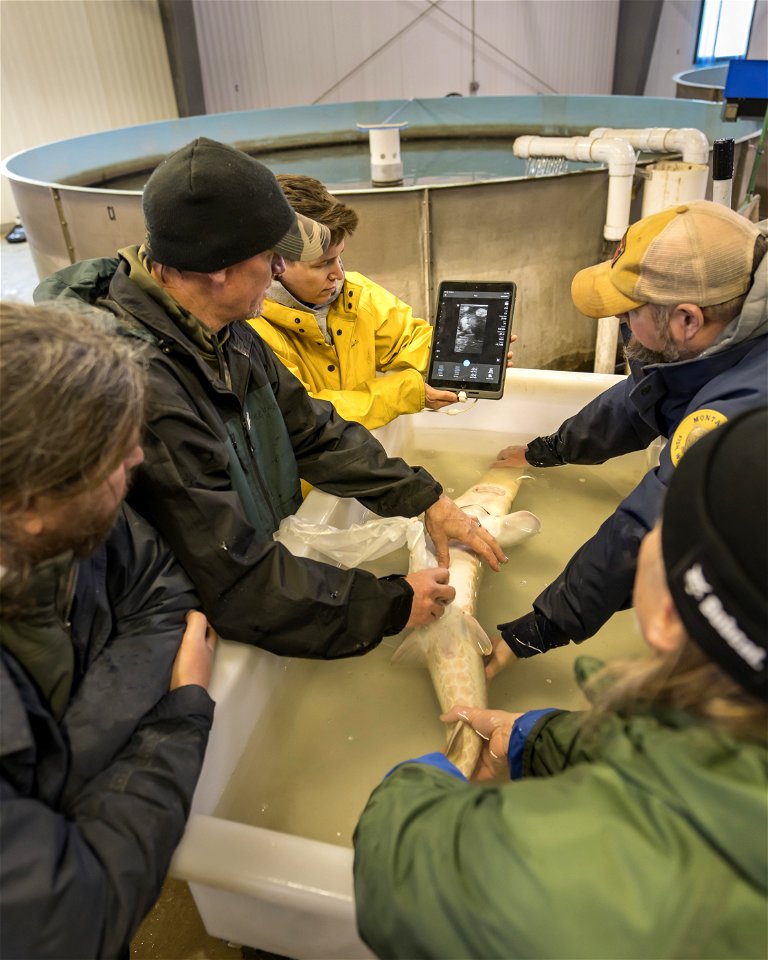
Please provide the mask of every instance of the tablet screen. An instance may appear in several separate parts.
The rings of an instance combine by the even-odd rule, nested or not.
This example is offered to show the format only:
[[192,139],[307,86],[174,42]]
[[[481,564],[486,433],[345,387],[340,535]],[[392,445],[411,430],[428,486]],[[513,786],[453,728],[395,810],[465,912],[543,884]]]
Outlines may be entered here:
[[498,398],[503,390],[515,292],[515,283],[444,281],[440,287],[427,380],[430,385],[447,390],[464,390],[468,395]]

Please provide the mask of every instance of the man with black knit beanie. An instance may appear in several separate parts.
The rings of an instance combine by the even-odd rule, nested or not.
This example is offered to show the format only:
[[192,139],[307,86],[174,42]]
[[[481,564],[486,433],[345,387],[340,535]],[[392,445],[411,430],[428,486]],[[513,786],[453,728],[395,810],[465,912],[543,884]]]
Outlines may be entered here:
[[768,221],[757,225],[717,203],[698,201],[673,207],[638,221],[628,229],[612,260],[582,270],[572,281],[572,298],[579,311],[592,318],[615,315],[621,320],[630,376],[603,393],[549,436],[532,439],[525,447],[511,446],[499,452],[500,465],[546,468],[567,463],[594,464],[648,446],[659,437],[667,441],[659,461],[535,600],[531,611],[499,626],[501,635],[487,673],[492,676],[514,657],[528,657],[593,636],[614,612],[629,606],[639,543],[657,519],[664,492],[685,450],[703,434],[749,408],[768,404]]
[[[330,659],[366,653],[386,635],[440,617],[455,593],[447,580],[448,538],[459,538],[497,570],[504,556],[496,541],[453,503],[427,472],[391,458],[365,428],[340,418],[329,403],[314,399],[243,321],[259,313],[270,282],[284,271],[284,256],[296,261],[317,259],[328,246],[328,229],[293,212],[272,173],[254,158],[228,145],[200,137],[172,154],[150,176],[143,193],[147,242],[120,250],[118,259],[87,261],[61,271],[37,287],[36,300],[65,296],[96,301],[119,318],[123,332],[146,342],[150,378],[143,460],[130,495],[130,503],[162,532],[196,587],[209,620],[223,637],[253,643],[279,654]],[[439,569],[384,579],[295,556],[271,538],[282,520],[301,504],[300,479],[335,495],[355,497],[380,516],[425,514],[425,523],[437,549]]]

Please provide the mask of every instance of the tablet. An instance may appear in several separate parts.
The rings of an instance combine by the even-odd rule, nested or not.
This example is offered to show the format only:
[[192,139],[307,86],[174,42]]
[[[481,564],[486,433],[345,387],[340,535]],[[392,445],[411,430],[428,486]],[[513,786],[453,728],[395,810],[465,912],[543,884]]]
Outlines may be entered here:
[[440,285],[426,382],[436,388],[457,392],[462,391],[469,397],[499,399],[503,394],[506,371],[506,362],[517,286],[512,282],[443,281]]

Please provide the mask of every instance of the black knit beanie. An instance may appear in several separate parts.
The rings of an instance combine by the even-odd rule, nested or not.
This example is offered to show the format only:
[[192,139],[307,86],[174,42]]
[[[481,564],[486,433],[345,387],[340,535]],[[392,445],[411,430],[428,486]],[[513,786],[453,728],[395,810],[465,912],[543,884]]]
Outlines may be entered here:
[[[211,273],[250,258],[261,252],[278,247],[287,234],[298,234],[297,217],[285,198],[274,176],[268,168],[244,152],[223,143],[200,137],[165,159],[150,176],[143,191],[143,204],[149,258],[156,262],[182,270]],[[297,255],[295,243],[305,244],[305,237],[297,241],[295,236],[292,244],[283,253],[293,259],[312,259],[311,255]],[[307,253],[320,257],[323,247],[321,243]],[[314,227],[320,226],[305,220]]]
[[740,415],[701,438],[683,456],[670,483],[662,517],[662,550],[668,583],[676,607],[690,637],[713,660],[749,692],[768,701],[768,410],[762,407]]

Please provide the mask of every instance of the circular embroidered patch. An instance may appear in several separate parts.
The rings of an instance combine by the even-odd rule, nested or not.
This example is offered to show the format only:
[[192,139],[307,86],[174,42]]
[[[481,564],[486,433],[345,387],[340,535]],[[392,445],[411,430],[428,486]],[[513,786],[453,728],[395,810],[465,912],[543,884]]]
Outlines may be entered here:
[[688,448],[707,432],[727,422],[727,417],[719,411],[711,409],[701,409],[690,414],[681,421],[674,433],[670,445],[670,455],[673,465],[676,466]]

